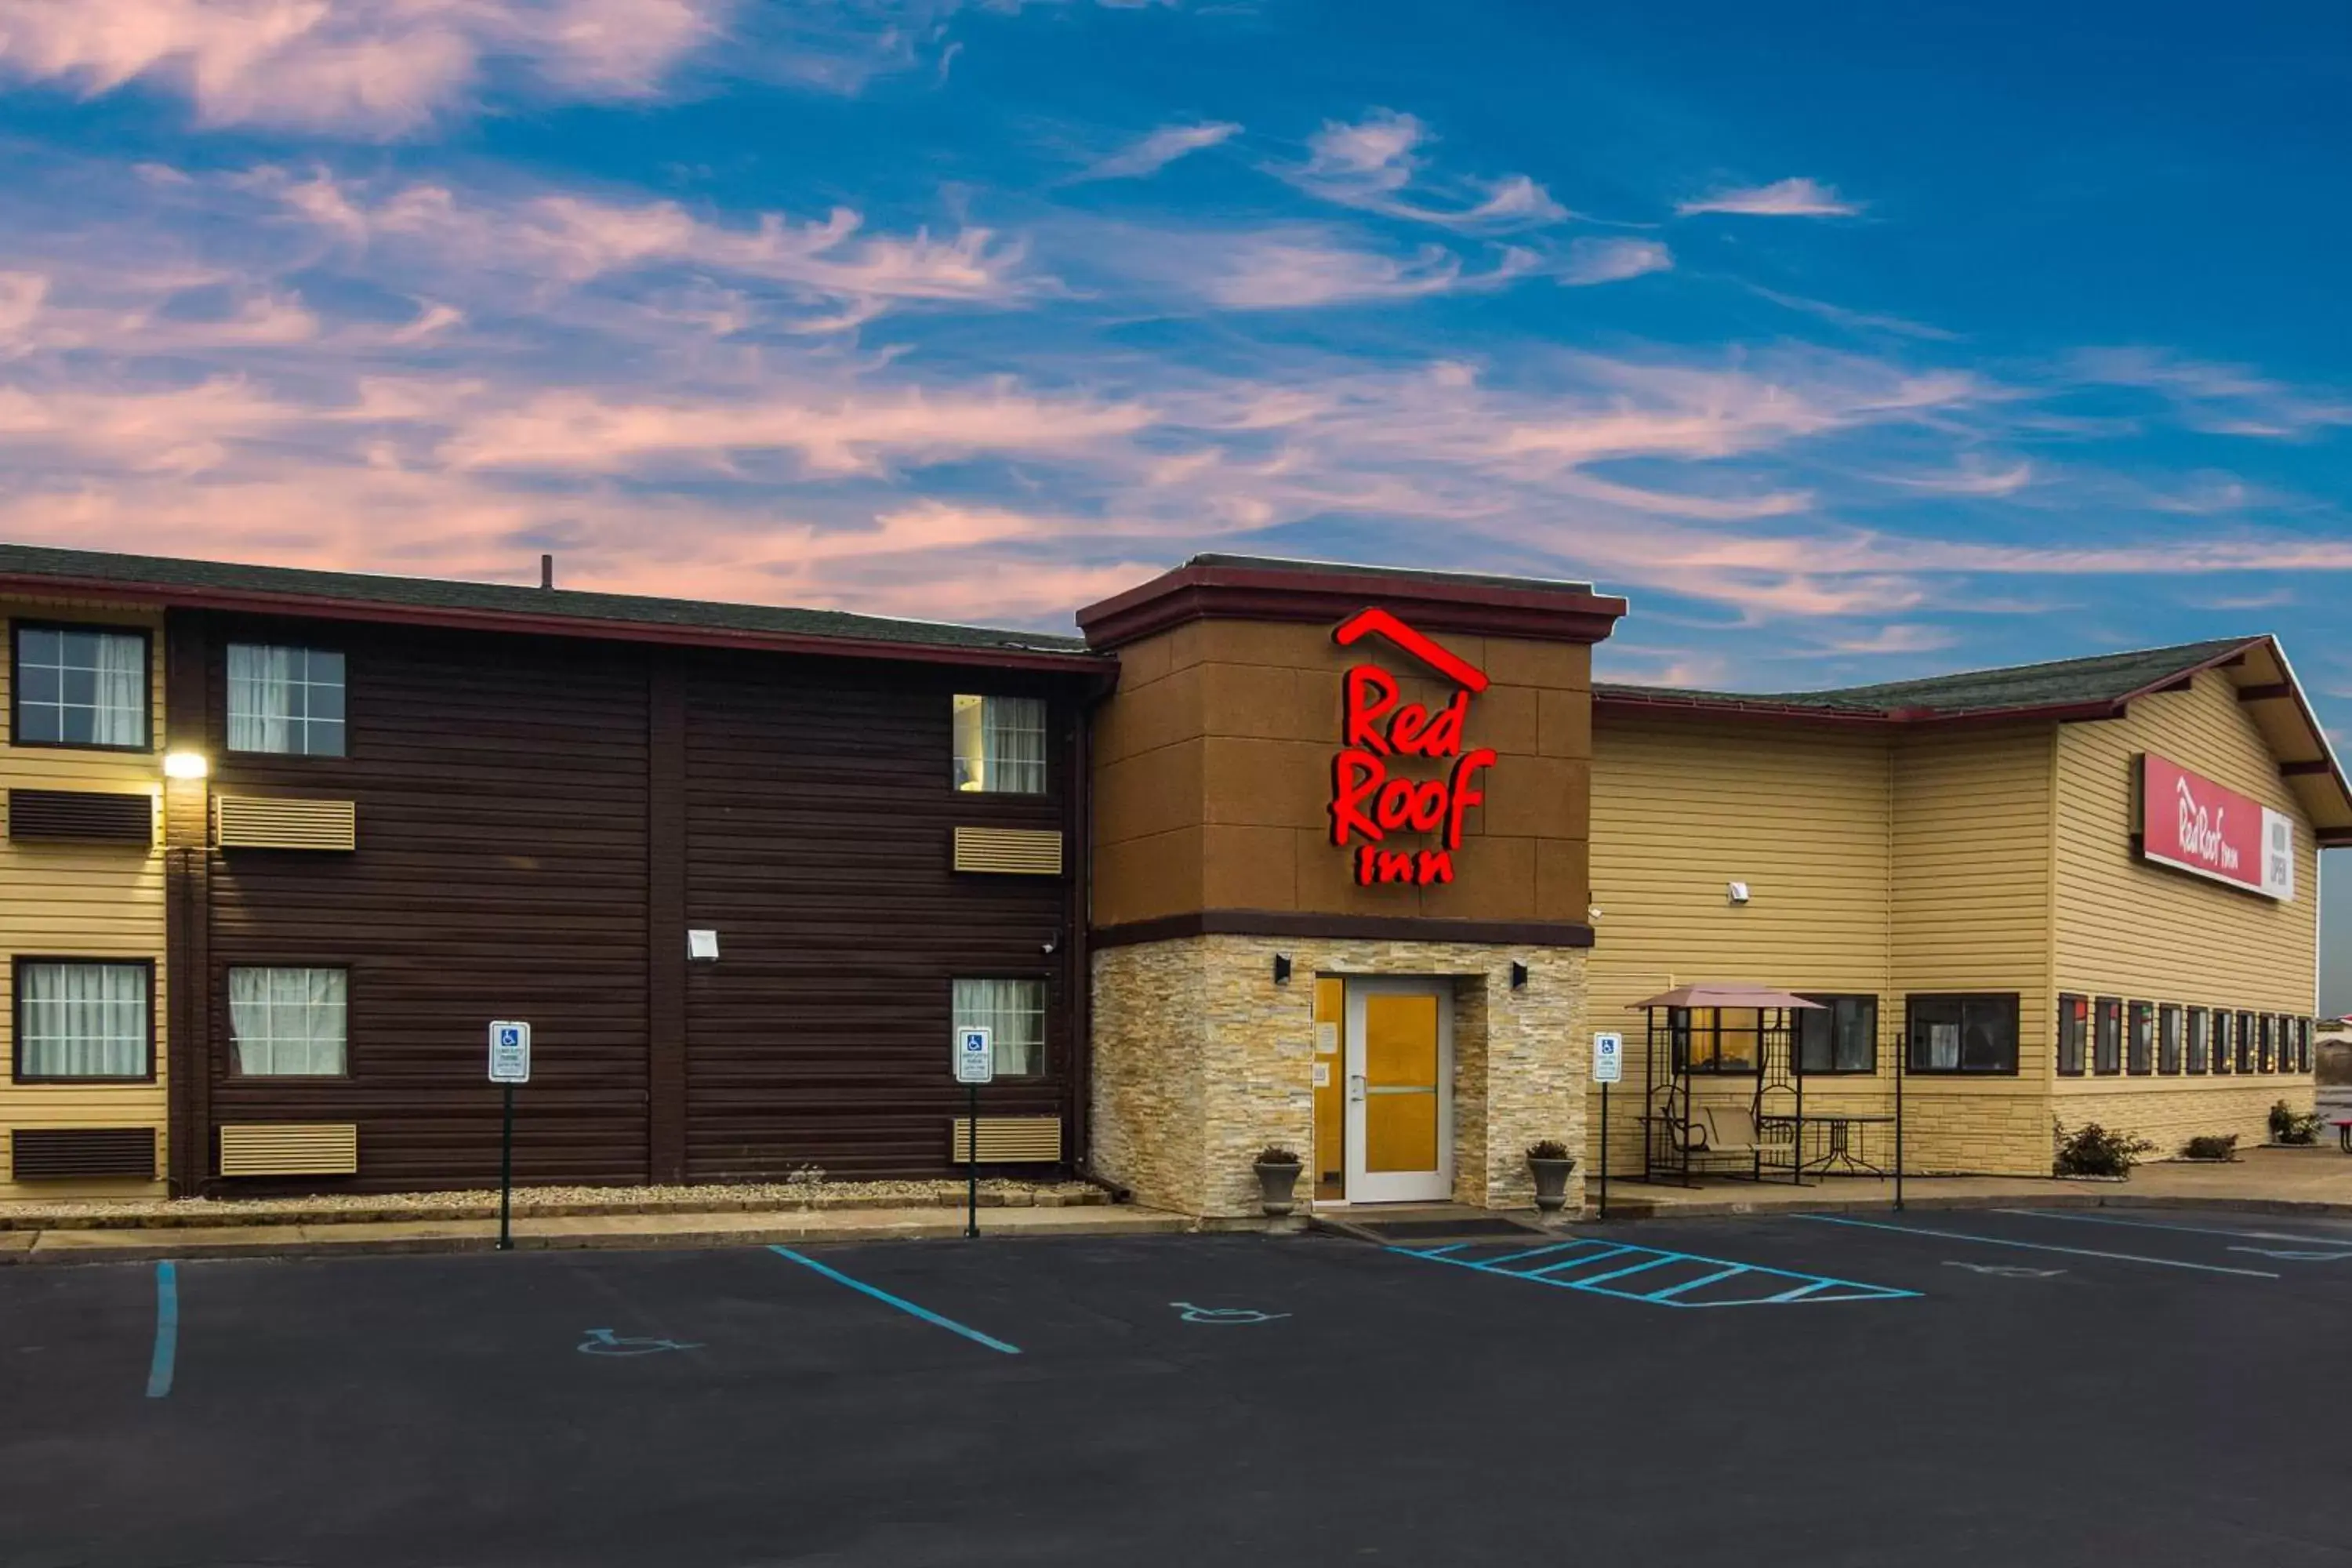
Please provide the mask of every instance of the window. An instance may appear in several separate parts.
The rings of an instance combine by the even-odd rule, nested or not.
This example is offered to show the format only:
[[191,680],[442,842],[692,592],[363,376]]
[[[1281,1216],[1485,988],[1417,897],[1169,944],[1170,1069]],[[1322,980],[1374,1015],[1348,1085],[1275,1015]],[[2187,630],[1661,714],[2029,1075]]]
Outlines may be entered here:
[[2258,1048],[2257,1057],[2259,1072],[2268,1074],[2275,1069],[2275,1044],[2278,1018],[2271,1015],[2259,1015],[2257,1022]]
[[14,964],[16,1042],[15,1074],[19,1080],[142,1080],[152,1078],[152,967],[146,963],[18,958]]
[[2187,1072],[2191,1075],[2205,1075],[2210,1067],[2210,1026],[2208,1010],[2202,1007],[2191,1007],[2187,1010]]
[[2017,1070],[2019,997],[2014,994],[1911,995],[1906,1002],[1909,1043],[1908,1068],[1914,1073],[1967,1072],[2014,1074]]
[[345,752],[345,657],[341,652],[233,643],[227,648],[227,747],[234,752],[341,757]]
[[1807,999],[1823,1004],[1820,1010],[1793,1010],[1790,1016],[1795,1037],[1797,1070],[1805,1074],[1872,1073],[1875,1070],[1878,997],[1869,994],[1808,994]]
[[958,695],[953,698],[953,784],[958,791],[1039,795],[1046,793],[1046,705],[1043,699]]
[[2105,1076],[2121,1072],[2121,1035],[2122,1004],[2118,998],[2104,997],[2097,1000],[2095,1047],[2095,1071]]
[[2256,1071],[2258,1042],[2254,1014],[2241,1011],[2236,1016],[2237,1071],[2244,1075]]
[[2297,1022],[2297,1071],[2305,1074],[2313,1071],[2313,1040],[2314,1020],[2309,1017],[2302,1017]]
[[2059,1010],[2056,1070],[2062,1075],[2079,1076],[2084,1072],[2088,1026],[2088,1000],[2081,995],[2066,994],[2060,997]]
[[1034,1077],[1044,1072],[1046,985],[1043,979],[959,979],[952,982],[953,1029],[987,1026],[992,1032],[996,1076],[1003,1077]]
[[239,967],[228,969],[230,1021],[235,1042],[236,1073],[245,1076],[343,1076],[347,1070],[348,974],[344,969],[319,967]]
[[2166,1004],[2158,1010],[2158,1073],[2165,1075],[2178,1075],[2183,1070],[2183,1010],[2179,1005]]
[[1673,1008],[1669,1012],[1677,1062],[1685,1072],[1754,1074],[1759,1070],[1762,1014],[1756,1008]]
[[2146,1001],[2134,1001],[2129,1004],[2128,1070],[2132,1075],[2144,1076],[2153,1071],[2153,1005]]
[[15,628],[13,739],[15,743],[143,750],[150,746],[148,636],[142,631],[19,624]]
[[2226,1010],[2215,1009],[2212,1014],[2212,1071],[2217,1074],[2231,1074],[2233,1070],[2234,1047],[2234,1016]]

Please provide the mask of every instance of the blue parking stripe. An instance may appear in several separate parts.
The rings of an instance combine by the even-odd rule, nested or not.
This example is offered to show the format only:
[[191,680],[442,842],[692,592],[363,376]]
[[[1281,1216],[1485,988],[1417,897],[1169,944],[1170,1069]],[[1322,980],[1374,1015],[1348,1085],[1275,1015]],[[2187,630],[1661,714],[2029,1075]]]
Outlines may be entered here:
[[151,1399],[166,1397],[171,1390],[174,1375],[179,1313],[175,1263],[166,1259],[156,1265],[157,1314],[146,1396]]
[[999,1352],[1010,1355],[1021,1354],[1019,1348],[866,1283],[783,1245],[772,1245],[770,1250],[867,1296],[917,1318],[947,1330]]
[[1711,1274],[1663,1288],[1648,1293],[1642,1299],[1652,1301],[1660,1301],[1750,1271],[1747,1265],[1732,1265]]
[[1796,1219],[1879,1230],[1929,1238],[1964,1241],[1990,1246],[2113,1260],[2126,1261],[2193,1271],[2274,1279],[2282,1278],[2275,1272],[2188,1262],[2181,1260],[2063,1247],[2000,1237],[1855,1219],[1843,1215],[1797,1215]]
[[1600,1274],[1580,1276],[1573,1282],[1580,1286],[1591,1286],[1649,1269],[1664,1264],[1682,1260],[1679,1254],[1661,1254],[1637,1263]]
[[1596,1247],[1607,1248],[1610,1253],[1624,1251],[1625,1247],[1587,1237],[1481,1260],[1486,1266],[1495,1267],[1579,1248]]

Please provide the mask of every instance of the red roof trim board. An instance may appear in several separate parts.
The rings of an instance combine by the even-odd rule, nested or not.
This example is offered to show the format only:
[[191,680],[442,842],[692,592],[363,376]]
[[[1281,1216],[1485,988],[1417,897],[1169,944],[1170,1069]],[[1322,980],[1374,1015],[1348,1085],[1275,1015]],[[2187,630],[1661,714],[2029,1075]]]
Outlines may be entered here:
[[1106,683],[1116,679],[1115,666],[1097,654],[928,644],[555,615],[528,615],[504,610],[407,605],[331,596],[0,573],[0,593],[74,597],[130,605],[210,610],[656,644],[1085,674]]

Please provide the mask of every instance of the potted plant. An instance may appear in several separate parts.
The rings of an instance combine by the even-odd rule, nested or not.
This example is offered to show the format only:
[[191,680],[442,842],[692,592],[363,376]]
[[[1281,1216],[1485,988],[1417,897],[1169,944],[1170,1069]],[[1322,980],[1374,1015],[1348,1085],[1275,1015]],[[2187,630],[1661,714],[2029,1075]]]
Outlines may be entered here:
[[2277,1100],[2269,1112],[2267,1120],[2273,1143],[2283,1146],[2305,1146],[2316,1143],[2321,1120],[2315,1115],[2295,1112],[2285,1100]]
[[1295,1208],[1294,1189],[1301,1169],[1300,1158],[1292,1151],[1280,1145],[1270,1145],[1259,1151],[1253,1166],[1260,1184],[1262,1210],[1269,1218],[1289,1215]]
[[1547,1215],[1559,1213],[1565,1206],[1567,1183],[1576,1163],[1565,1144],[1557,1140],[1546,1139],[1532,1144],[1527,1151],[1527,1160],[1534,1181],[1536,1201],[1538,1211]]

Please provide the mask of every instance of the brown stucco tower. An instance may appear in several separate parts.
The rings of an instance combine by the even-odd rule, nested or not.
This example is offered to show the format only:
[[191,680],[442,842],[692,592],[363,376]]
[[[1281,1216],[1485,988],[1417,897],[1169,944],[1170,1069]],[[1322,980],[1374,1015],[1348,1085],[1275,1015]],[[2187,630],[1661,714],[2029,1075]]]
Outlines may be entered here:
[[1119,683],[1094,725],[1092,855],[1092,1145],[1096,1170],[1149,1203],[1218,1217],[1256,1212],[1252,1155],[1269,1143],[1300,1152],[1318,1196],[1360,1201],[1439,1199],[1505,1207],[1528,1202],[1526,1146],[1549,1136],[1581,1149],[1589,903],[1590,651],[1627,607],[1584,584],[1207,555],[1079,614],[1090,646],[1119,655]]

